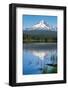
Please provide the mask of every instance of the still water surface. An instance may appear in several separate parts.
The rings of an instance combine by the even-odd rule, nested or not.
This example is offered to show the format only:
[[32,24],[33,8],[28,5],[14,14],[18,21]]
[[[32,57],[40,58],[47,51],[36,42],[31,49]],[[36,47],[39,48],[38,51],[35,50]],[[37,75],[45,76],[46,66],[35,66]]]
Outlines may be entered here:
[[49,44],[41,43],[33,43],[29,44],[24,44],[23,49],[24,47],[23,51],[24,49],[23,54],[23,70],[22,71],[24,72],[21,72],[25,75],[38,74],[56,73],[57,73],[57,44],[55,43],[47,43]]

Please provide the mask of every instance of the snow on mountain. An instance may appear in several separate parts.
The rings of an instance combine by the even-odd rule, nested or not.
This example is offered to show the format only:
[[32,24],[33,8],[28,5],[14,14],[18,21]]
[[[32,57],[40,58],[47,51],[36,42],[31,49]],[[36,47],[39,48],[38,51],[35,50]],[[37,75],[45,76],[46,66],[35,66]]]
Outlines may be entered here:
[[34,25],[30,28],[28,28],[26,29],[33,30],[50,30],[48,31],[52,30],[50,31],[56,31],[57,29],[57,27],[55,26],[51,26],[46,22],[43,20],[40,21],[40,22]]
[[37,30],[41,29],[46,30],[50,30],[52,28],[48,25],[49,24],[43,21],[45,20],[41,20],[38,24],[32,26],[32,30],[39,29]]

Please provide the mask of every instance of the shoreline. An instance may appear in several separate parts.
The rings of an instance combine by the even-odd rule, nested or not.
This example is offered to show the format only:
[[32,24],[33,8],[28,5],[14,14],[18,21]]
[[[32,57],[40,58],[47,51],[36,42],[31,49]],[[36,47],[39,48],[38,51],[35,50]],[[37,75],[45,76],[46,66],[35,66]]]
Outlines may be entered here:
[[23,46],[24,49],[53,49],[51,48],[56,49],[57,47],[57,43],[27,43],[29,44],[25,43],[27,44],[24,43]]

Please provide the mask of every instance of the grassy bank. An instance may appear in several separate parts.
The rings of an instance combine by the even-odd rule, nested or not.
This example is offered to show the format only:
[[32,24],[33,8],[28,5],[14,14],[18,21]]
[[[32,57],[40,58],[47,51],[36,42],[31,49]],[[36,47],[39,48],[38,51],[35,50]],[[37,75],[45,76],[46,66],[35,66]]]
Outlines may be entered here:
[[44,68],[42,71],[43,74],[48,73],[57,73],[57,64],[56,66],[52,66],[50,70],[49,71],[48,67]]

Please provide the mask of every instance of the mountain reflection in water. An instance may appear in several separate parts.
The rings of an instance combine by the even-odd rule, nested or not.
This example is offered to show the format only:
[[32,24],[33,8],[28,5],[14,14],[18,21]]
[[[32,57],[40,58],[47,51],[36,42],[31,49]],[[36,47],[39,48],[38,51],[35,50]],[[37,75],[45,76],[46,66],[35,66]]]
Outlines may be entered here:
[[24,75],[37,74],[46,74],[53,73],[57,73],[57,47],[56,43],[51,43],[47,44],[41,43],[43,44],[39,43],[40,44],[34,43],[36,44],[24,44],[23,48],[24,46],[23,57],[23,70],[22,70]]

